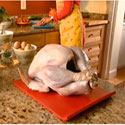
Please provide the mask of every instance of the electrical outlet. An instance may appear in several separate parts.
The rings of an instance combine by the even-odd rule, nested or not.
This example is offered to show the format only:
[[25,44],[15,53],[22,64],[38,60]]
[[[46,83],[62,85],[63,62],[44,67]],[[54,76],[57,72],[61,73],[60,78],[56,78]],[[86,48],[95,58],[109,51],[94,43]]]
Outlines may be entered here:
[[21,10],[26,10],[26,0],[21,0]]

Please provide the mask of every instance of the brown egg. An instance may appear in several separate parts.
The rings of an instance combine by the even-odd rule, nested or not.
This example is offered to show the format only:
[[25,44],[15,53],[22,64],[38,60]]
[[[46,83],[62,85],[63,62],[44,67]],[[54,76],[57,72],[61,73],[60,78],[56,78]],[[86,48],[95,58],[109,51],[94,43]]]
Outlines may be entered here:
[[31,48],[31,44],[27,44],[28,48],[30,49]]
[[19,41],[16,41],[14,44],[14,48],[17,49],[21,48],[21,45]]
[[24,49],[26,46],[27,44],[24,40],[21,44],[21,48]]
[[10,50],[11,48],[10,44],[8,43],[7,43],[3,46],[4,50]]
[[27,44],[24,50],[30,50],[31,46],[31,44]]
[[19,50],[23,50],[25,49],[19,48],[17,49]]

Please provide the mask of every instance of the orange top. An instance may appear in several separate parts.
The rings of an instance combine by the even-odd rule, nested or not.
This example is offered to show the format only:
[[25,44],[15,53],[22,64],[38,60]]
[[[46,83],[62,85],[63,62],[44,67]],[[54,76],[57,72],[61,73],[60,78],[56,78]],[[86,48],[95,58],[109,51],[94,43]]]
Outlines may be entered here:
[[62,19],[69,15],[72,11],[74,4],[78,5],[79,7],[80,5],[80,1],[78,0],[74,0],[76,1],[64,1],[64,6],[60,12],[58,14],[57,12],[53,13],[53,17],[54,21],[57,21]]

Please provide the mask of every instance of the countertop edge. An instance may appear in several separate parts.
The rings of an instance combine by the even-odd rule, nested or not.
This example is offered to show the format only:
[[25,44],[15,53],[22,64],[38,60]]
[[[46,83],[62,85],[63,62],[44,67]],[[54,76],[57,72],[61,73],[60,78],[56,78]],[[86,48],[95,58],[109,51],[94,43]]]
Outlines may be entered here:
[[[8,29],[9,30],[13,31],[14,33],[14,37],[18,36],[29,35],[36,34],[45,33],[54,32],[58,32],[59,30],[59,26],[58,22],[54,22],[51,24],[55,26],[55,28],[53,29],[39,29],[41,30],[37,29],[39,30],[33,29],[31,28],[33,27],[27,26],[29,27],[24,27],[23,29],[17,26],[14,26]],[[96,19],[84,18],[84,21],[86,28],[88,27],[102,25],[107,25],[109,21],[107,20],[100,20]]]

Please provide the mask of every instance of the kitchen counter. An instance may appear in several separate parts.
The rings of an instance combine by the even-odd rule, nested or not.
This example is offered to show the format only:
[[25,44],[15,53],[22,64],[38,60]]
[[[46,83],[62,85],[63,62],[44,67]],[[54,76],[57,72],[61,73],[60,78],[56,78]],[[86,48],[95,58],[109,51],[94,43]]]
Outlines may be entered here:
[[[104,123],[102,124],[110,123],[108,124],[123,123],[125,124],[125,95],[125,84],[121,84],[123,85],[117,87],[117,88],[110,84],[104,81],[100,80],[98,85],[108,90],[116,90],[117,94],[114,95],[110,98],[96,105],[84,112],[83,112],[74,118],[69,121],[65,122],[61,121],[50,112],[41,105],[39,104],[30,97],[23,93],[23,92],[13,85],[13,81],[17,79],[19,79],[19,75],[17,71],[17,67],[13,67],[15,68],[10,68],[2,70],[0,69],[1,74],[0,77],[0,123],[9,124],[19,123],[26,124],[24,123],[30,124],[34,123],[35,124],[48,124],[61,124],[65,123],[66,124],[73,124],[77,123],[82,124],[89,124],[93,123],[98,124]],[[29,65],[25,66],[23,64],[22,69],[27,72],[28,66]]]
[[28,35],[31,34],[29,35],[34,34],[43,33],[57,31],[59,30],[59,26],[57,22],[54,22],[49,24],[52,25],[56,28],[48,29],[33,29],[31,25],[25,26],[14,25],[7,29],[13,31],[14,32],[14,36]]
[[[15,25],[11,26],[8,30],[10,30],[14,32],[14,36],[28,35],[31,34],[44,33],[48,32],[59,31],[59,24],[56,22],[51,22],[50,24],[55,26],[55,28],[53,29],[34,29],[30,26],[19,26]],[[100,20],[94,19],[86,18],[85,17],[84,22],[86,26],[86,27],[90,26],[101,25],[109,23],[108,22],[108,20]]]

